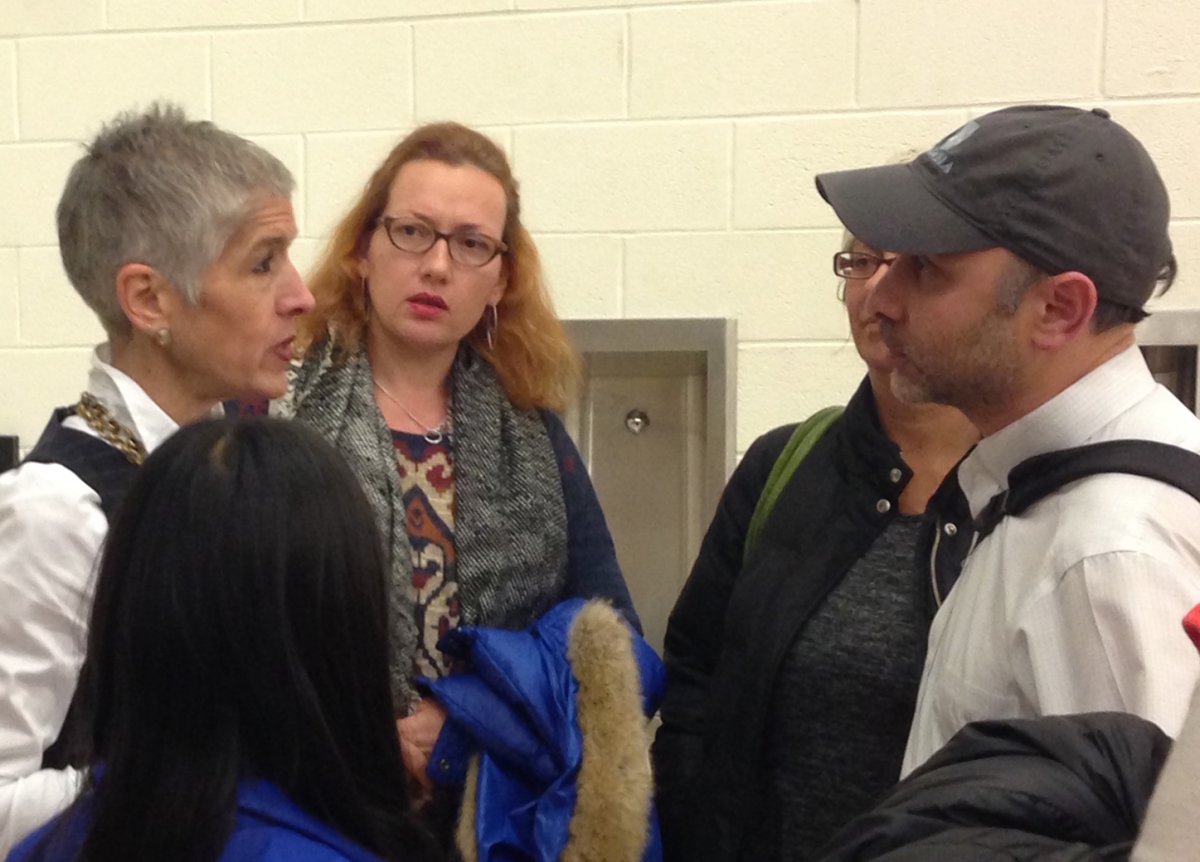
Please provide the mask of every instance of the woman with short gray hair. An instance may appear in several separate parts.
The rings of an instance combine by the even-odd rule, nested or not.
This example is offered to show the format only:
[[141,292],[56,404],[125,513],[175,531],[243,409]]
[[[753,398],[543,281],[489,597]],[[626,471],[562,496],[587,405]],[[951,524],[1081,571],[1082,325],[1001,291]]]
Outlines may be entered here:
[[87,705],[75,699],[90,600],[90,577],[111,516],[140,462],[179,426],[221,411],[221,401],[249,395],[279,396],[285,392],[297,317],[312,307],[312,297],[287,256],[296,228],[290,197],[295,184],[286,167],[265,150],[208,122],[189,120],[177,107],[156,105],[143,112],[122,114],[100,132],[71,170],[57,210],[60,252],[72,285],[97,316],[108,337],[93,355],[86,385],[76,404],[57,410],[22,466],[0,476],[0,669],[0,854],[67,804],[78,789],[78,771],[88,754],[77,729],[87,726]]

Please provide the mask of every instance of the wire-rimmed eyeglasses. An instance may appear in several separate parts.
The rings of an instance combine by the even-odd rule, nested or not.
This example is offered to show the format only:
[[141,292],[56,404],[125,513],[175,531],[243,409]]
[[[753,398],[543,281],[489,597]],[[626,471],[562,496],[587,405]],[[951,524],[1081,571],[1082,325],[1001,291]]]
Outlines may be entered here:
[[881,266],[895,262],[895,256],[889,257],[882,257],[864,252],[844,251],[836,253],[833,257],[833,271],[839,276],[846,279],[867,279],[874,275]]
[[833,254],[833,271],[844,280],[839,283],[837,289],[837,297],[839,301],[845,301],[846,280],[864,280],[873,277],[881,266],[889,265],[895,261],[895,256],[885,258],[865,252],[843,251]]
[[431,249],[438,240],[446,240],[450,257],[456,263],[472,267],[482,267],[498,255],[507,251],[507,245],[502,241],[474,231],[464,230],[445,233],[436,230],[425,222],[393,216],[382,216],[376,220],[375,224],[384,228],[389,240],[398,250],[413,254],[423,254]]

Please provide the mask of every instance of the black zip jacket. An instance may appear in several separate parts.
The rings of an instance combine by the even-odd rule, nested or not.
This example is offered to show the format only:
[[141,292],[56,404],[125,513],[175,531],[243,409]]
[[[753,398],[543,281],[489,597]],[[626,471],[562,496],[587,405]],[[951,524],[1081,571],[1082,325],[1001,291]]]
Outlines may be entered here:
[[898,513],[898,499],[911,475],[895,444],[883,433],[868,380],[864,380],[841,417],[807,455],[780,496],[749,559],[743,567],[744,541],[750,518],[773,465],[796,426],[780,427],[758,439],[750,448],[725,489],[688,580],[670,616],[665,642],[668,685],[653,753],[666,862],[724,862],[738,859],[744,832],[753,817],[753,795],[761,767],[764,727],[781,661],[813,611]]

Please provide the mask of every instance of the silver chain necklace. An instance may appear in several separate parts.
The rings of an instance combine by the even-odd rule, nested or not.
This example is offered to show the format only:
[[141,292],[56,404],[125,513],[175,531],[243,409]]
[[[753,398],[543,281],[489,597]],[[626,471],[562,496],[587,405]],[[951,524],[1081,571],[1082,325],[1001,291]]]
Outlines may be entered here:
[[451,417],[448,409],[442,420],[435,427],[429,427],[417,417],[398,399],[393,395],[377,380],[372,379],[375,387],[386,397],[395,404],[415,423],[423,430],[423,437],[425,441],[433,445],[440,444],[451,432]]

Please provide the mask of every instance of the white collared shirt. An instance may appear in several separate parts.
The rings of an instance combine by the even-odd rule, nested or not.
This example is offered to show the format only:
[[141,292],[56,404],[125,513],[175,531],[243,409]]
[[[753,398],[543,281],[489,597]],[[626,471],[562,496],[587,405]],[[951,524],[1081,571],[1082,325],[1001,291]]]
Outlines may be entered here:
[[[1200,503],[1183,491],[1149,478],[1113,473],[1086,477],[1048,496],[1020,516],[1007,518],[969,554],[957,583],[935,617],[902,774],[908,775],[970,721],[1106,710],[1133,713],[1155,722],[1172,737],[1179,732],[1200,673],[1200,660],[1179,622],[1200,600]],[[1094,442],[1119,439],[1157,440],[1200,452],[1200,420],[1153,379],[1137,347],[1131,346],[1031,413],[981,441],[959,467],[959,479],[975,517],[1007,484],[1008,471],[1028,457]]]
[[[0,858],[6,856],[13,845],[72,801],[79,787],[80,775],[74,770],[42,770],[43,753],[57,738],[72,698],[84,652],[94,569],[108,524],[95,491],[67,468],[57,464],[27,463],[0,475],[0,765]],[[129,377],[108,364],[106,348],[98,348],[91,361],[86,389],[137,435],[149,453],[178,428],[175,422]],[[97,436],[82,419],[73,415],[63,425]]]

